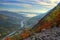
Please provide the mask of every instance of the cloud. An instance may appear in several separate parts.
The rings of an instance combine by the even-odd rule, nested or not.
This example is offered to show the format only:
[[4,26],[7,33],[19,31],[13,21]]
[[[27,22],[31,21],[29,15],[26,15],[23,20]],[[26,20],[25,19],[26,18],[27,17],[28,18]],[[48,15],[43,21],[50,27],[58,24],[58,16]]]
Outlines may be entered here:
[[24,2],[28,2],[33,4],[37,6],[37,5],[41,5],[42,8],[42,6],[48,8],[52,8],[56,6],[60,1],[60,0],[18,0],[16,1]]
[[50,3],[54,4],[55,3],[59,3],[60,1],[60,0],[49,0],[50,2]]
[[[6,5],[6,8],[5,7],[2,9],[0,7],[0,10],[3,10],[14,12],[28,12],[41,13],[45,13],[51,9],[52,8],[56,6],[60,1],[60,0],[2,0],[0,3],[0,4],[5,5]],[[38,14],[25,14],[25,16],[30,17],[36,16]],[[7,5],[12,6],[18,6],[20,8],[18,9],[17,7],[11,8],[12,9],[7,8]],[[21,5],[22,7],[20,10]],[[24,7],[24,8],[23,9],[23,7]]]
[[41,5],[42,7],[50,9],[56,6],[60,1],[60,0],[35,0],[35,2],[37,5]]
[[11,5],[18,6],[22,6],[26,8],[32,8],[32,5],[28,4],[24,4],[14,3],[0,3],[0,4],[5,5],[9,5],[13,6]]
[[39,13],[44,13],[48,11],[49,10],[44,9],[40,10],[23,10],[17,9],[19,10],[15,9],[2,9],[2,10],[14,12],[28,12]]
[[58,2],[60,1],[58,0],[59,1],[55,0],[43,0],[41,3],[41,0],[35,0],[36,3],[40,5],[56,5],[57,3]]
[[[0,4],[2,4],[2,5],[14,5],[14,6],[21,6],[24,7],[25,9],[22,9],[22,10],[15,10],[14,8],[13,10],[8,9],[10,11],[20,12],[20,11],[23,11],[23,12],[39,12],[39,13],[43,13],[46,12],[48,10],[54,7],[57,5],[57,3],[59,3],[60,2],[60,0],[9,0],[9,1],[5,0],[3,0],[8,2],[2,2],[2,3],[0,3]],[[12,4],[11,1],[15,1]],[[27,10],[27,7],[29,10]],[[20,2],[19,4],[18,2]],[[14,3],[17,2],[17,3]],[[9,1],[10,1],[10,2]],[[22,2],[22,3],[21,2]],[[20,8],[19,8],[20,9]],[[5,10],[5,9],[4,9]],[[26,9],[26,10],[25,9]]]
[[24,16],[29,17],[33,17],[39,15],[37,14],[23,14]]

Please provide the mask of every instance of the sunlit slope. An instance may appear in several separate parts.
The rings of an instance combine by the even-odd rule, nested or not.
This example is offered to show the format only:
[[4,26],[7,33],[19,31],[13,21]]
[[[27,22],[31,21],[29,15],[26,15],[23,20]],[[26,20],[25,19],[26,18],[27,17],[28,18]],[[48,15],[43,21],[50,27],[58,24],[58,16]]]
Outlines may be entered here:
[[[32,29],[26,29],[22,32],[20,34],[16,33],[13,35],[6,37],[5,40],[22,40],[32,35],[35,35],[33,34],[38,32],[38,33],[43,29],[47,29],[57,26],[55,27],[60,27],[60,2],[58,5],[49,12],[48,13],[47,15],[46,15],[40,20],[39,21]],[[20,31],[19,30],[19,32],[20,32]]]

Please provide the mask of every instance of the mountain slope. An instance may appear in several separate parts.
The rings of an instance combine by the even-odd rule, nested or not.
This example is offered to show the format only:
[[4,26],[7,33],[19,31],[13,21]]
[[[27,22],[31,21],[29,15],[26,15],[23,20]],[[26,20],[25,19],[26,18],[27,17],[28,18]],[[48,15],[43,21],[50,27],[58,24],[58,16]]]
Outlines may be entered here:
[[37,26],[36,31],[37,32],[38,32],[42,29],[50,28],[56,26],[58,27],[60,24],[60,2],[58,5],[49,12],[48,13],[48,14],[43,17],[38,23],[39,24],[34,25]]

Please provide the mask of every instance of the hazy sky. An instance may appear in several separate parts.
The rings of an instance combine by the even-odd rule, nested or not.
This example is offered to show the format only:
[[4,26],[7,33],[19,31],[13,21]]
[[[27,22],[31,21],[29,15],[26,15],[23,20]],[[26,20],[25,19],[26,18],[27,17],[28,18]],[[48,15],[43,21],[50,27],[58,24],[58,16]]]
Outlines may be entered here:
[[15,12],[28,12],[41,13],[45,13],[46,12],[57,5],[60,1],[60,0],[0,0],[0,10],[3,10]]

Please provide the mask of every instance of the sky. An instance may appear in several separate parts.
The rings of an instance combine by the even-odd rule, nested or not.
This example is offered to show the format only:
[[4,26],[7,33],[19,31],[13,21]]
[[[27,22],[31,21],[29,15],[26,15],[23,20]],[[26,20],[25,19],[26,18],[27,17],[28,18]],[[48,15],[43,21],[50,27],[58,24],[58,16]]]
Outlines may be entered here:
[[[60,1],[60,0],[0,0],[0,12],[2,10],[14,12],[19,12],[17,13],[22,12],[26,12],[39,13],[45,13],[56,6]],[[31,17],[38,15],[36,14],[26,14],[26,16]]]

